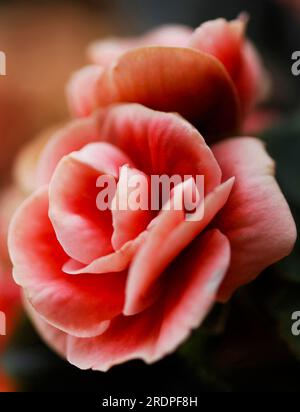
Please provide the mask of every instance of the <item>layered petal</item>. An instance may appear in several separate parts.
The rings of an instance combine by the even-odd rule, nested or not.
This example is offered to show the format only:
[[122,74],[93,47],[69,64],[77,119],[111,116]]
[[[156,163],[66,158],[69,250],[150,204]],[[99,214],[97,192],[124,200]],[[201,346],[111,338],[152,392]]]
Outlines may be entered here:
[[222,18],[218,18],[218,19],[206,22],[199,26],[199,28],[195,30],[188,43],[189,46],[210,54],[216,57],[223,63],[230,75],[234,78],[241,63],[242,53],[242,48],[244,44],[244,38],[246,25],[246,21],[243,19],[239,19],[228,22],[228,21]]
[[29,143],[24,146],[18,154],[14,162],[13,174],[16,185],[24,195],[30,195],[37,187],[37,180],[36,176],[37,170],[37,165],[39,161],[39,158],[43,150],[50,139],[56,132],[65,126],[64,124],[60,124],[50,128],[46,130],[41,133],[34,139]]
[[149,175],[165,175],[172,176],[177,174],[181,177],[203,175],[205,176],[205,187],[207,193],[219,184],[221,177],[221,171],[210,149],[203,138],[196,129],[178,115],[169,113],[157,112],[136,104],[127,104],[125,105],[117,105],[100,112],[97,119],[99,127],[99,134],[105,140],[120,148],[132,161],[137,169]]
[[98,193],[97,182],[99,176],[103,174],[118,178],[119,169],[131,160],[117,148],[104,142],[87,145],[82,150],[64,157],[57,167],[49,187],[49,215],[58,239],[66,253],[72,258],[87,265],[94,260],[113,251],[111,240],[113,232],[111,210],[99,210],[96,202]]
[[288,205],[274,177],[274,162],[268,155],[260,141],[253,138],[236,138],[225,141],[214,146],[213,151],[222,169],[224,179],[236,175],[236,183],[226,205],[221,211],[215,224],[230,240],[232,251],[232,259],[230,269],[226,276],[219,293],[220,301],[226,301],[238,287],[252,281],[263,269],[286,256],[290,253],[294,245],[296,237],[296,228]]
[[218,231],[214,230],[206,234],[202,239],[198,238],[176,262],[167,275],[169,283],[164,295],[157,304],[140,314],[128,317],[120,316],[113,320],[108,330],[100,336],[89,339],[80,339],[69,336],[67,348],[67,357],[71,363],[83,369],[92,369],[106,371],[114,365],[133,359],[140,358],[149,363],[154,362],[176,349],[190,334],[193,329],[199,326],[215,301],[215,297],[219,286],[229,265],[230,257],[230,248],[228,240]]
[[[227,201],[233,186],[234,180],[230,179],[207,196],[202,207],[200,206],[195,213],[199,213],[199,217],[192,221],[186,220],[182,210],[173,210],[169,208],[161,213],[157,219],[145,242],[138,251],[131,265],[126,285],[126,299],[124,309],[125,315],[132,315],[139,312],[147,307],[152,301],[153,291],[157,291],[157,283],[159,284],[164,271],[173,260],[205,229],[215,216],[222,208]],[[175,196],[182,196],[183,191],[178,190]],[[151,258],[155,255],[155,259]]]
[[118,250],[128,242],[135,239],[137,236],[145,230],[155,215],[151,210],[150,199],[151,189],[149,177],[136,169],[130,168],[127,165],[122,167],[114,198],[112,202],[112,219],[113,227],[112,244],[115,250]]
[[97,142],[99,140],[95,123],[94,118],[87,118],[83,120],[76,120],[70,123],[55,133],[51,138],[41,154],[38,162],[37,163],[36,177],[37,187],[41,187],[49,183],[59,161],[65,156],[72,152],[80,150],[89,143]]
[[16,214],[11,224],[9,238],[9,247],[14,269],[14,277],[16,282],[24,288],[26,297],[35,309],[47,322],[61,330],[72,335],[88,337],[97,335],[107,328],[110,319],[117,315],[122,311],[124,300],[124,288],[127,274],[123,272],[84,276],[79,275],[75,277],[62,272],[62,267],[68,259],[57,240],[51,223],[48,216],[48,193],[47,188],[43,188],[25,201]]
[[189,46],[212,55],[222,62],[230,75],[237,89],[244,112],[248,111],[261,96],[260,91],[264,89],[264,84],[265,76],[262,64],[257,52],[254,48],[245,38],[245,33],[247,21],[247,17],[242,15],[237,19],[229,22],[221,18],[206,22],[199,27],[193,34],[188,43]]
[[205,175],[205,187],[207,193],[219,184],[221,179],[221,171],[210,149],[198,131],[186,121],[176,114],[157,112],[137,104],[121,104],[99,110],[96,114],[88,119],[75,121],[54,137],[45,149],[41,158],[39,172],[41,182],[48,183],[56,166],[63,156],[80,149],[89,143],[97,141],[106,141],[121,149],[128,157],[136,168],[148,175],[161,175],[165,174],[170,176],[178,174],[182,176],[187,175]]
[[95,260],[88,265],[84,265],[76,260],[71,259],[66,262],[63,267],[63,272],[74,275],[83,274],[99,274],[111,272],[119,272],[127,269],[134,256],[138,249],[144,242],[148,232],[146,230],[140,234],[133,240],[126,243],[118,250],[110,254],[101,257]]
[[211,55],[187,48],[163,47],[144,47],[146,48],[135,49],[125,53],[112,65],[105,70],[98,83],[97,95],[98,99],[97,106],[104,106],[119,102],[131,102],[140,103],[153,109],[168,112],[178,112],[185,118],[197,126],[199,130],[207,136],[217,136],[232,132],[238,128],[240,111],[239,103],[235,88],[228,74],[221,63]]
[[67,347],[67,339],[68,335],[65,333],[46,322],[40,315],[33,307],[28,300],[24,296],[23,303],[27,313],[32,321],[36,329],[39,333],[46,341],[49,346],[58,354],[64,358],[66,353]]
[[92,65],[83,68],[74,74],[71,78],[68,84],[67,89],[67,96],[69,101],[69,105],[73,114],[78,117],[84,117],[88,115],[92,112],[96,105],[96,95],[97,83],[101,77],[104,69],[97,65]]

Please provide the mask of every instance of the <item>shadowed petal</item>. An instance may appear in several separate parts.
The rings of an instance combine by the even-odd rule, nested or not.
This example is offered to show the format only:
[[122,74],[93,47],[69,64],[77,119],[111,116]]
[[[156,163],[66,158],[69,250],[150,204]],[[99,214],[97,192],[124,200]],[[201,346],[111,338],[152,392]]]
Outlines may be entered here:
[[35,309],[47,322],[65,332],[75,336],[88,337],[97,335],[103,331],[103,323],[122,312],[124,300],[124,290],[127,273],[123,272],[102,274],[104,275],[74,276],[68,275],[62,271],[62,267],[68,259],[59,244],[48,216],[48,189],[43,188],[24,202],[14,217],[10,228],[9,241],[9,248],[14,268],[14,277],[16,282],[24,288],[26,297]]
[[153,109],[168,112],[177,112],[196,126],[206,136],[216,136],[231,133],[238,128],[240,111],[238,99],[235,88],[228,74],[221,63],[212,56],[198,51],[186,48],[164,47],[146,47],[132,50],[122,55],[113,65],[106,69],[98,83],[97,95],[98,99],[97,106],[103,106],[119,102],[133,102],[140,103]]
[[67,95],[71,111],[75,116],[79,117],[83,117],[87,116],[92,112],[95,107],[96,103],[96,87],[97,83],[102,75],[104,69],[96,65],[92,66],[88,66],[76,72],[71,78],[68,84],[67,89]]
[[112,252],[111,237],[113,232],[111,210],[99,210],[97,206],[97,196],[100,189],[97,186],[97,180],[100,175],[105,174],[118,178],[119,168],[131,160],[117,148],[107,143],[93,143],[84,147],[81,151],[75,152],[63,158],[57,167],[51,181],[49,188],[49,215],[59,241],[68,255],[74,259],[86,264],[91,263],[94,259]]
[[113,320],[108,330],[100,336],[89,339],[80,339],[69,336],[67,350],[68,360],[73,364],[83,369],[92,369],[106,371],[114,365],[133,359],[140,358],[149,363],[156,361],[175,350],[190,334],[193,329],[199,326],[215,301],[215,296],[229,264],[230,256],[230,248],[228,240],[219,231],[215,230],[207,233],[202,239],[197,239],[170,270],[169,277],[166,281],[165,295],[161,297],[158,303],[144,312],[134,316],[120,316]]
[[[226,202],[231,191],[233,183],[231,179],[210,193],[204,201],[204,208],[199,208],[199,213],[205,213],[194,221],[185,221],[182,211],[170,210],[165,211],[158,217],[155,225],[144,243],[136,255],[130,268],[126,286],[126,300],[124,308],[124,314],[129,315],[137,313],[147,307],[153,293],[153,288],[156,289],[155,285],[160,279],[163,272],[167,267],[207,226]],[[174,194],[182,196],[181,191]],[[151,258],[155,255],[155,259]]]
[[274,163],[265,150],[262,143],[258,140],[253,138],[238,138],[225,141],[214,146],[213,150],[222,169],[224,179],[236,175],[236,182],[231,195],[215,224],[230,240],[232,251],[232,260],[230,269],[222,285],[219,295],[221,301],[227,300],[238,287],[253,280],[263,269],[289,254],[293,248],[296,237],[296,228],[288,205],[274,177]]

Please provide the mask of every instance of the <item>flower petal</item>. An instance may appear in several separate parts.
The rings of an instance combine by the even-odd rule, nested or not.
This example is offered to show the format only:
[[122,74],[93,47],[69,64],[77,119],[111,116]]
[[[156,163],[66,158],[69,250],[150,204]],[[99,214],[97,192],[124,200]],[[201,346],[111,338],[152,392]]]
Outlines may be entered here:
[[41,133],[33,140],[27,144],[25,146],[18,154],[14,162],[13,173],[15,182],[17,187],[26,195],[30,195],[37,187],[36,175],[37,171],[37,165],[41,154],[46,145],[55,132],[56,132],[66,125],[60,124],[45,130]]
[[24,288],[26,297],[35,309],[47,322],[61,330],[74,336],[87,337],[98,335],[103,332],[103,322],[111,319],[122,311],[124,300],[124,289],[127,272],[111,273],[100,275],[79,276],[70,276],[63,272],[61,268],[68,259],[59,244],[48,216],[48,193],[47,188],[42,188],[23,203],[14,217],[10,228],[9,239],[9,248],[14,268],[14,277],[16,282]]
[[62,158],[70,153],[81,149],[86,145],[93,142],[105,141],[119,147],[128,157],[136,168],[149,175],[154,174],[160,175],[165,174],[171,176],[175,174],[196,176],[197,175],[205,175],[206,183],[206,192],[210,191],[220,183],[221,177],[221,171],[211,151],[197,130],[181,117],[175,114],[154,111],[138,104],[119,104],[100,110],[94,115],[87,119],[83,119],[72,122],[52,139],[43,152],[39,165],[38,172],[40,184],[49,182],[57,165]]
[[186,48],[164,47],[145,47],[132,50],[122,55],[113,65],[106,69],[98,83],[97,95],[98,99],[97,105],[101,107],[112,103],[123,102],[133,102],[140,103],[153,109],[168,112],[177,112],[196,126],[206,136],[215,136],[233,132],[238,128],[240,111],[238,99],[235,88],[228,74],[221,63],[212,56],[198,51]]
[[232,260],[230,269],[222,285],[219,295],[220,301],[226,301],[238,287],[253,280],[263,269],[286,256],[291,252],[296,238],[296,227],[289,208],[274,178],[274,163],[265,150],[262,143],[258,140],[253,138],[236,138],[223,141],[212,148],[218,160],[223,172],[223,178],[227,179],[231,176],[236,176],[236,183],[228,201],[218,217],[216,225],[230,240],[232,251]]
[[206,22],[199,27],[193,34],[190,39],[188,45],[196,49],[210,54],[223,63],[237,88],[240,99],[244,112],[249,110],[260,96],[260,92],[264,87],[264,72],[262,63],[254,47],[245,38],[245,32],[247,20],[243,14],[241,17],[235,20],[229,22],[221,18]]
[[67,96],[69,104],[71,111],[75,116],[79,117],[83,117],[87,116],[92,112],[95,107],[96,101],[96,96],[95,92],[97,83],[101,77],[104,69],[96,65],[88,66],[76,72],[71,78],[67,86]]
[[[204,202],[204,208],[199,208],[197,213],[205,213],[193,221],[185,221],[181,211],[169,210],[162,212],[158,218],[156,223],[146,240],[136,255],[130,268],[126,286],[126,299],[123,313],[127,315],[132,315],[141,311],[151,302],[151,296],[156,288],[154,285],[159,281],[163,272],[167,267],[207,226],[219,211],[225,204],[232,189],[234,180],[230,179],[207,196]],[[181,192],[176,192],[182,196]],[[155,259],[151,258],[155,255]],[[139,275],[143,272],[143,276]]]
[[198,131],[181,117],[175,114],[154,111],[137,104],[126,104],[124,105],[117,105],[100,112],[98,116],[99,134],[103,139],[120,148],[132,161],[137,169],[149,175],[165,175],[172,176],[177,174],[181,177],[203,175],[205,176],[205,189],[207,193],[214,189],[221,181],[221,171],[211,151]]
[[197,328],[201,323],[213,304],[219,286],[229,265],[230,257],[230,246],[228,240],[217,230],[210,231],[201,239],[195,241],[170,270],[166,293],[155,306],[140,314],[133,316],[120,316],[113,320],[108,330],[100,336],[89,339],[80,339],[69,336],[67,351],[68,360],[79,368],[106,371],[114,365],[133,359],[140,358],[149,363],[153,363],[176,349],[189,335],[192,329]]
[[37,187],[41,187],[49,183],[57,165],[62,158],[74,151],[80,150],[86,145],[90,143],[96,142],[99,140],[95,122],[93,118],[85,118],[87,119],[76,120],[70,123],[65,127],[55,133],[46,146],[41,155],[37,165]]
[[98,193],[97,182],[98,177],[103,174],[111,175],[117,179],[120,167],[131,161],[119,149],[109,144],[101,142],[87,145],[81,151],[73,153],[63,158],[57,167],[49,187],[49,215],[59,241],[66,253],[74,259],[85,264],[91,263],[94,259],[112,252],[111,238],[113,231],[111,210],[99,210],[97,206],[97,197]]
[[63,272],[74,275],[83,274],[99,274],[111,272],[119,272],[125,270],[128,266],[135,254],[138,249],[145,240],[148,231],[144,231],[138,236],[133,240],[128,242],[115,252],[108,255],[103,256],[95,260],[88,265],[84,265],[77,261],[71,259],[66,262],[63,267]]
[[[151,189],[149,179],[145,174],[136,169],[130,168],[126,165],[121,168],[119,179],[115,195],[112,204],[112,218],[113,226],[112,245],[116,251],[129,241],[135,239],[139,234],[145,230],[154,217],[154,213],[151,211],[150,198]],[[138,191],[140,195],[136,197],[133,192]],[[133,204],[138,200],[140,204]],[[144,195],[147,196],[143,199]]]
[[243,19],[238,19],[229,22],[222,18],[218,18],[218,19],[205,22],[199,28],[195,30],[189,41],[188,45],[199,50],[210,54],[214,56],[224,64],[231,77],[235,77],[236,72],[240,65],[246,25],[246,21]]
[[55,352],[61,356],[65,357],[66,352],[67,348],[67,339],[68,335],[60,330],[51,325],[44,320],[33,307],[28,300],[24,296],[23,303],[27,313],[32,321],[35,327],[39,333],[47,343]]

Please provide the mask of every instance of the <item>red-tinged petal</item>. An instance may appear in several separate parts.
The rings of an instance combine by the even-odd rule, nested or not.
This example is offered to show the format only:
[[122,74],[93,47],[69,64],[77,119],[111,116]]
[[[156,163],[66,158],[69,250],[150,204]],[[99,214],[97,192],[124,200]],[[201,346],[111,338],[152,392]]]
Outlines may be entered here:
[[134,256],[139,247],[143,244],[147,235],[147,230],[133,240],[128,242],[118,250],[108,255],[102,257],[95,260],[90,264],[86,266],[77,261],[71,259],[66,262],[63,267],[64,272],[72,275],[85,274],[99,274],[111,272],[119,272],[127,269],[129,264]]
[[190,334],[193,329],[199,326],[207,314],[214,302],[218,288],[228,267],[230,259],[230,246],[228,240],[219,231],[215,230],[207,233],[202,239],[197,239],[170,269],[166,279],[166,293],[158,303],[144,312],[134,316],[120,316],[113,320],[107,331],[100,336],[90,339],[81,339],[69,337],[67,350],[68,360],[73,364],[83,369],[92,369],[106,371],[113,366],[129,360],[139,358],[149,363],[156,361],[175,350]]
[[[151,190],[149,178],[143,173],[136,169],[130,168],[126,165],[121,168],[119,179],[115,195],[112,204],[112,220],[113,226],[112,245],[115,250],[119,249],[128,242],[134,239],[147,228],[154,216],[150,209],[150,200]],[[134,196],[134,191],[138,192],[139,196]],[[135,204],[138,200],[140,204]]]
[[15,281],[24,288],[26,296],[35,309],[47,322],[65,332],[75,336],[86,337],[94,336],[103,332],[103,328],[107,326],[107,321],[117,315],[122,311],[124,300],[124,289],[127,274],[123,272],[102,274],[104,275],[74,276],[68,275],[62,271],[62,267],[68,259],[57,241],[53,228],[48,216],[48,189],[43,188],[24,202],[14,217],[10,228],[9,241],[9,248],[14,268]]
[[196,126],[206,136],[215,136],[230,133],[238,128],[240,111],[239,103],[235,88],[223,65],[212,56],[198,51],[186,48],[164,47],[145,47],[132,50],[122,55],[113,65],[106,69],[98,83],[98,106],[105,106],[112,103],[123,102],[133,102],[140,103],[153,109],[168,112],[177,112]]
[[[136,255],[130,268],[126,286],[126,299],[123,313],[127,315],[132,315],[139,312],[147,307],[151,301],[153,293],[153,289],[157,289],[156,284],[159,282],[163,272],[172,261],[204,230],[227,201],[233,186],[234,179],[230,179],[208,195],[204,201],[204,207],[199,207],[196,213],[200,213],[199,218],[195,216],[193,221],[184,220],[183,212],[170,209],[162,212],[146,240]],[[181,192],[177,192],[181,197]],[[155,255],[155,259],[151,258]]]
[[235,80],[235,84],[237,89],[245,112],[250,111],[256,103],[264,99],[268,95],[270,88],[270,80],[268,75],[264,68],[260,57],[254,46],[250,42],[246,41],[242,53],[241,69]]
[[106,141],[120,148],[131,160],[135,167],[149,175],[154,174],[160,175],[165,174],[171,176],[177,174],[181,176],[188,175],[205,175],[206,183],[206,192],[210,191],[220,183],[221,177],[221,171],[211,151],[197,130],[181,117],[175,114],[154,111],[138,104],[120,104],[100,110],[92,117],[70,123],[66,128],[56,135],[46,147],[40,160],[38,173],[40,182],[49,183],[55,169],[61,158],[70,153],[79,150],[87,144],[98,141]]
[[111,213],[109,209],[100,211],[97,206],[97,197],[99,190],[97,186],[97,180],[101,174],[107,174],[117,178],[121,166],[129,161],[128,157],[123,154],[119,149],[106,143],[95,143],[86,146],[80,151],[71,154],[63,158],[57,167],[49,187],[49,215],[58,239],[66,253],[74,259],[86,264],[91,263],[94,259],[112,252],[111,238],[113,231]]
[[188,45],[196,49],[210,54],[223,63],[236,86],[244,113],[250,109],[262,96],[265,90],[266,78],[261,60],[253,45],[245,39],[245,32],[247,19],[242,16],[239,18],[229,22],[224,19],[218,19],[204,23],[192,35]]
[[66,355],[67,345],[67,339],[68,335],[65,333],[46,322],[33,307],[28,300],[24,296],[23,301],[26,311],[33,323],[35,327],[39,333],[51,348],[58,354],[63,357],[67,356]]
[[230,269],[222,285],[219,295],[219,300],[226,301],[238,287],[251,281],[265,268],[289,254],[293,247],[296,236],[296,227],[289,208],[274,177],[274,162],[268,155],[260,141],[253,138],[237,138],[224,141],[214,146],[213,150],[222,169],[224,179],[234,175],[236,180],[231,196],[218,217],[216,225],[230,240],[232,251],[232,260]]
[[180,25],[166,25],[150,31],[144,35],[139,37],[120,38],[114,37],[95,42],[89,47],[88,52],[89,57],[92,62],[106,68],[123,53],[132,48],[143,46],[176,46],[178,47],[185,46],[189,38],[192,34],[192,29],[188,27]]
[[27,143],[18,154],[14,162],[13,173],[15,182],[17,187],[26,195],[30,195],[37,187],[37,175],[36,177],[37,169],[37,165],[42,152],[48,142],[55,132],[56,132],[66,125],[65,124],[61,124],[50,128],[44,131],[28,144]]
[[170,113],[157,112],[136,104],[116,105],[98,113],[99,134],[103,140],[107,140],[114,145],[118,147],[132,159],[135,167],[149,175],[165,175],[172,176],[177,174],[181,176],[191,176],[204,175],[206,193],[214,189],[221,182],[221,171],[211,151],[198,131],[178,115]]
[[188,43],[189,46],[210,54],[214,56],[224,64],[231,77],[235,78],[241,62],[242,54],[242,49],[244,42],[244,37],[246,25],[246,21],[243,19],[239,19],[229,22],[222,18],[221,18],[203,23],[199,28],[195,30]]
[[99,141],[97,130],[94,118],[89,118],[85,119],[77,120],[70,123],[65,127],[55,133],[46,146],[41,155],[37,167],[37,186],[40,187],[49,183],[57,165],[62,158],[74,151],[77,151],[83,148],[87,144]]
[[102,75],[104,69],[96,65],[92,66],[88,66],[80,70],[73,75],[70,80],[67,87],[67,95],[70,109],[74,116],[80,117],[84,117],[88,115],[92,112],[95,107],[96,103],[96,87],[97,83]]

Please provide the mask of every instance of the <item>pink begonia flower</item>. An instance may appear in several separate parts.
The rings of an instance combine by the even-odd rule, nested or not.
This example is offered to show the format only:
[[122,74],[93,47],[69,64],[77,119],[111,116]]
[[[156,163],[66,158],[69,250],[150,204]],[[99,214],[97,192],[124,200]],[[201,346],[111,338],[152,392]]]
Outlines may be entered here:
[[[179,115],[155,111],[138,104],[119,104],[100,109],[91,116],[74,121],[54,135],[40,157],[37,170],[38,188],[23,204],[14,216],[9,232],[9,248],[16,282],[23,288],[27,309],[37,328],[49,345],[79,368],[105,371],[114,365],[136,358],[152,363],[175,350],[203,320],[216,300],[226,301],[238,287],[252,281],[262,270],[290,253],[296,239],[296,228],[288,206],[274,178],[274,163],[267,154],[261,142],[254,138],[232,138],[209,147],[197,129]],[[135,175],[205,175],[204,217],[192,222],[185,219],[185,211],[163,208],[155,216],[151,210],[128,211],[124,214],[116,210],[99,210],[95,204],[99,189],[95,186],[100,175],[108,175],[119,183],[124,165]],[[187,186],[183,184],[174,188],[172,199],[181,201]],[[121,196],[119,189],[122,184],[117,184],[115,196]]]
[[90,60],[93,64],[82,69],[73,76],[68,86],[67,91],[71,111],[80,118],[89,115],[95,108],[118,102],[133,102],[140,103],[153,109],[171,112],[178,112],[195,125],[207,136],[212,136],[216,139],[217,135],[235,133],[240,123],[257,102],[264,96],[268,87],[268,81],[259,56],[254,47],[245,37],[247,19],[243,15],[237,19],[229,22],[222,18],[204,23],[196,30],[181,26],[166,26],[157,29],[139,38],[118,39],[114,38],[96,42],[89,49]]

